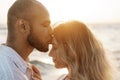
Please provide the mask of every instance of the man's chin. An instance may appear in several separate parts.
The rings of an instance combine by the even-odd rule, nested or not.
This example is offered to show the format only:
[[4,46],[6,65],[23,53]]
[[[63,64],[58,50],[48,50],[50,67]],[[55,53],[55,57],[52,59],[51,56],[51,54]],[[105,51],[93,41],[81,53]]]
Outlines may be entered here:
[[50,49],[46,48],[41,48],[43,49],[37,49],[38,51],[42,52],[46,52]]

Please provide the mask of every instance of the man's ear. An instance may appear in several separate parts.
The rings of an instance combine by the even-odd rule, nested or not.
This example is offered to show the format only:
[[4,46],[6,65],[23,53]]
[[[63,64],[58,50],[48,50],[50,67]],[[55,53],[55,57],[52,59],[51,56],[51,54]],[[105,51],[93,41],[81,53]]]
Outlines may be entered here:
[[23,19],[19,19],[17,22],[18,28],[20,32],[25,33],[29,33],[30,29],[29,22]]

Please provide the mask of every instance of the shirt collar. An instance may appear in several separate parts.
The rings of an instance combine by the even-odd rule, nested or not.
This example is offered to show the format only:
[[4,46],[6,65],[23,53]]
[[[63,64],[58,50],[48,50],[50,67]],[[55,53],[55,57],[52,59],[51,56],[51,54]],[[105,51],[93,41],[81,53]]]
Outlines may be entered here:
[[22,58],[15,50],[10,47],[3,45],[2,46],[5,51],[6,51],[5,55],[9,57],[20,70],[24,73],[26,72],[27,68],[27,64]]

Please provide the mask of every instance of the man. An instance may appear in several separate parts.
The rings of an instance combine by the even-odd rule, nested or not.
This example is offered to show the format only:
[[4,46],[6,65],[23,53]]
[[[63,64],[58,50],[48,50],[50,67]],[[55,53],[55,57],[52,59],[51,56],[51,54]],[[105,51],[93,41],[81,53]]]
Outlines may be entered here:
[[[52,34],[52,30],[50,26],[50,21],[49,14],[47,10],[41,3],[36,0],[16,0],[12,6],[10,8],[8,12],[7,24],[8,26],[8,35],[7,40],[5,45],[1,45],[0,48],[0,80],[36,80],[40,80],[40,77],[38,73],[39,73],[35,67],[36,66],[29,67],[27,63],[28,57],[35,47],[38,51],[47,52],[48,50],[48,46],[51,42]],[[35,78],[37,79],[33,79],[34,78]]]

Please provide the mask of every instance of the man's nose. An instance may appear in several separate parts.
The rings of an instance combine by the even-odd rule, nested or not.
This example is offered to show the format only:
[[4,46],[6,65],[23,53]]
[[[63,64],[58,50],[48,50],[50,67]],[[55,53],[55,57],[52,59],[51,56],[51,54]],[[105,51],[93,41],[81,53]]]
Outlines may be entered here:
[[52,27],[50,25],[49,30],[49,34],[52,35],[53,31]]
[[53,30],[50,26],[49,28],[49,33],[51,41],[52,44],[53,34]]

